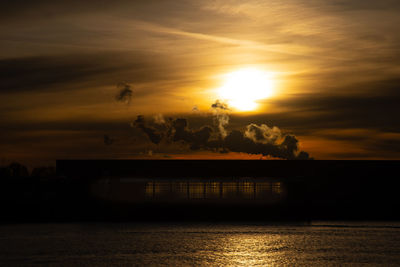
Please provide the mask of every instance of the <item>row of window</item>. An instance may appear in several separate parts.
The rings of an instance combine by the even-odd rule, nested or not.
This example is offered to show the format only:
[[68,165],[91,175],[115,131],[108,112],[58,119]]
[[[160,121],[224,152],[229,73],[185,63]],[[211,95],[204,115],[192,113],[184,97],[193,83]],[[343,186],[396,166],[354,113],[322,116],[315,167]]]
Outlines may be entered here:
[[279,196],[282,192],[283,188],[281,182],[159,182],[150,182],[146,183],[146,198],[161,198],[168,197],[192,199],[205,199],[228,198],[238,198],[251,199],[273,197]]

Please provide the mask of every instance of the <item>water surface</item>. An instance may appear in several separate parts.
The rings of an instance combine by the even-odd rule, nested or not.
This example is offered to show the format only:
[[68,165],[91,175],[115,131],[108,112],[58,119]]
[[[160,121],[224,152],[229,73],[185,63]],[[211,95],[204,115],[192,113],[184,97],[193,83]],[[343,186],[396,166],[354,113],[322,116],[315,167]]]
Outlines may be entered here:
[[224,265],[239,266],[262,266],[269,265],[302,266],[327,266],[350,265],[355,266],[400,265],[400,223],[348,222],[315,222],[310,225],[281,224],[275,225],[241,224],[144,224],[73,223],[69,224],[25,224],[0,226],[0,265],[8,266],[17,265],[48,265],[61,266],[84,265],[98,266],[115,265],[163,266],[202,265],[220,266]]

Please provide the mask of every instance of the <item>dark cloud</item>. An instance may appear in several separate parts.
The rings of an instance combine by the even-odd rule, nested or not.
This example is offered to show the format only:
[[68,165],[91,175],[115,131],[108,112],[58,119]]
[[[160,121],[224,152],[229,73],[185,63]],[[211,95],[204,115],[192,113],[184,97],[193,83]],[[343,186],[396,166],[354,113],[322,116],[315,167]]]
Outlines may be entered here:
[[110,137],[111,136],[105,135],[104,136],[104,144],[107,145],[111,145],[113,144],[115,140]]
[[175,142],[182,141],[189,144],[192,150],[196,150],[201,148],[205,148],[210,137],[213,131],[211,127],[207,126],[203,126],[200,130],[194,130],[187,128],[188,124],[186,119],[180,118],[175,120],[174,119],[172,126],[174,131],[173,140]]
[[47,90],[51,90],[58,91],[62,88],[83,84],[86,86],[94,86],[111,85],[116,83],[116,81],[126,80],[133,81],[137,83],[162,79],[173,78],[175,74],[170,66],[169,67],[165,60],[159,57],[157,63],[150,54],[143,53],[139,54],[128,52],[116,52],[104,51],[100,53],[80,53],[76,54],[18,58],[4,59],[0,59],[0,92],[9,92]]
[[52,0],[40,0],[34,1],[17,0],[13,1],[6,1],[2,6],[0,13],[0,21],[5,21],[52,20],[62,17],[67,17],[71,15],[79,15],[96,14],[100,15],[109,14],[115,17],[140,19],[148,21],[163,22],[168,19],[173,18],[183,18],[187,20],[194,20],[198,21],[205,20],[205,10],[200,8],[201,4],[197,1],[185,0],[168,1],[158,0],[137,1],[121,0],[112,1],[104,0],[99,0],[95,2],[90,1],[70,0],[50,1]]
[[[324,94],[320,93],[308,94],[300,94],[278,99],[272,99],[268,102],[271,106],[282,107],[286,107],[284,112],[276,112],[264,114],[257,114],[244,117],[243,116],[231,115],[230,120],[231,125],[243,125],[250,121],[259,124],[261,124],[267,121],[271,124],[279,125],[283,128],[290,129],[300,135],[313,133],[322,129],[344,129],[357,128],[374,129],[382,131],[395,132],[400,132],[400,117],[393,114],[400,114],[400,80],[395,79],[366,83],[361,83],[345,88],[350,92],[362,89],[368,92],[364,94],[352,93]],[[331,91],[336,91],[333,87]],[[365,138],[361,136],[358,138]]]
[[260,154],[266,156],[270,156],[278,158],[294,160],[292,159],[311,159],[308,157],[308,153],[302,151],[298,152],[298,141],[296,137],[292,135],[286,135],[281,143],[277,142],[271,143],[263,143],[257,142],[247,137],[240,131],[234,129],[224,140],[224,147],[230,151],[237,152],[242,152],[252,154]]
[[161,133],[156,129],[153,127],[147,125],[146,123],[143,115],[139,115],[135,121],[134,120],[133,126],[135,126],[141,129],[149,138],[151,142],[155,144],[159,144],[161,141],[163,137],[163,133]]
[[132,96],[133,92],[130,85],[126,83],[121,83],[116,86],[119,88],[119,91],[117,95],[116,96],[116,100],[119,102],[124,102],[128,104],[130,103]]
[[[109,1],[103,0],[96,1],[96,5],[93,5],[93,2],[87,2],[75,0],[67,1],[62,1],[40,0],[35,1],[17,0],[12,1],[7,1],[2,4],[2,8],[0,13],[2,20],[9,19],[14,17],[37,18],[43,18],[43,15],[48,18],[53,18],[58,16],[67,14],[72,13],[79,13],[102,9],[109,8],[116,4]],[[122,4],[124,1],[119,0]]]
[[220,101],[221,100],[216,100],[216,102],[211,105],[211,108],[215,109],[228,110],[229,110],[229,108],[227,104]]
[[0,79],[2,82],[0,85],[0,92],[10,92],[34,90],[51,88],[58,91],[60,85],[70,84],[78,82],[82,82],[108,73],[114,73],[128,67],[126,66],[117,66],[110,63],[114,61],[112,55],[81,55],[34,57],[24,58],[4,59],[0,60]]
[[143,115],[138,116],[133,125],[142,130],[148,137],[152,143],[159,144],[163,139],[167,142],[182,142],[189,145],[190,149],[195,150],[202,149],[225,153],[229,151],[236,152],[242,152],[252,154],[258,154],[286,159],[310,159],[308,153],[303,151],[299,151],[298,142],[297,138],[293,135],[283,135],[278,127],[269,127],[265,124],[258,125],[253,123],[249,124],[244,132],[236,130],[231,131],[229,134],[225,128],[229,122],[229,116],[225,111],[229,110],[228,105],[217,100],[211,107],[214,111],[213,117],[218,129],[220,133],[219,138],[213,138],[213,129],[207,125],[202,125],[198,130],[189,128],[187,119],[183,118],[174,119],[169,118],[167,123],[164,119],[163,123],[157,122],[156,125],[163,125],[163,128],[153,126],[146,122]]
[[369,153],[370,155],[375,153],[378,158],[382,152],[386,154],[387,156],[392,155],[394,155],[398,157],[400,153],[400,135],[396,138],[376,139],[372,140],[369,145],[363,145],[368,149],[373,153]]
[[342,11],[351,10],[375,10],[373,11],[380,10],[391,10],[400,8],[400,3],[396,0],[384,0],[380,1],[370,0],[356,0],[352,1],[340,0],[313,0],[312,3],[316,4],[323,5],[330,8]]
[[164,118],[163,123],[160,121],[154,121],[154,125],[151,125],[151,123],[147,123],[143,115],[139,115],[132,125],[142,130],[150,140],[153,144],[158,144],[164,139],[166,143],[173,142],[182,142],[190,145],[191,150],[196,150],[204,147],[207,143],[210,137],[213,130],[210,126],[205,126],[198,130],[189,129],[187,124],[187,120],[182,118],[175,119],[169,118],[166,121]]
[[[3,2],[0,14],[1,20],[16,18],[53,18],[70,14],[74,14],[89,13],[105,11],[109,12],[114,11],[123,14],[129,14],[142,19],[153,19],[178,16],[188,19],[192,18],[201,19],[201,15],[206,11],[200,9],[198,1],[190,0],[180,0],[172,1],[154,0],[140,1],[118,0],[114,1],[102,0],[97,0],[95,4],[91,1],[67,0],[54,1],[48,0],[39,0],[33,1],[17,0]],[[298,4],[302,4],[319,8],[337,11],[358,10],[391,10],[400,8],[400,3],[396,0],[383,0],[379,1],[373,0],[354,0],[350,1],[342,0],[312,0],[304,1],[300,0],[298,1],[290,1]],[[219,4],[211,2],[213,5]]]
[[[250,124],[245,132],[234,130],[222,138],[216,139],[211,137],[213,132],[212,128],[206,125],[197,130],[189,128],[187,120],[183,118],[173,119],[170,128],[167,127],[163,132],[157,132],[155,128],[146,124],[143,115],[138,117],[134,124],[141,129],[149,138],[153,143],[158,144],[163,139],[169,139],[173,142],[182,142],[189,145],[190,149],[195,150],[202,149],[216,152],[225,153],[229,151],[236,152],[241,152],[251,154],[260,154],[266,156],[270,156],[285,159],[310,159],[308,153],[299,150],[297,137],[290,135],[281,135],[279,130],[279,136],[277,136],[277,127],[270,128],[265,125],[260,125]],[[257,133],[261,136],[252,135],[253,132]]]

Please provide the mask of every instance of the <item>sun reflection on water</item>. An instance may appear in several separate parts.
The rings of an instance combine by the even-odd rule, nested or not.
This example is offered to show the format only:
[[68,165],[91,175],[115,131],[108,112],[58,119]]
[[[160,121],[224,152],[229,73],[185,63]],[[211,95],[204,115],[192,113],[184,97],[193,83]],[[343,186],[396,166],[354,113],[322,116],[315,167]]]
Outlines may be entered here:
[[281,264],[285,261],[285,244],[280,235],[275,234],[249,233],[235,233],[220,240],[221,250],[217,255],[215,255],[217,263],[226,266],[261,266]]

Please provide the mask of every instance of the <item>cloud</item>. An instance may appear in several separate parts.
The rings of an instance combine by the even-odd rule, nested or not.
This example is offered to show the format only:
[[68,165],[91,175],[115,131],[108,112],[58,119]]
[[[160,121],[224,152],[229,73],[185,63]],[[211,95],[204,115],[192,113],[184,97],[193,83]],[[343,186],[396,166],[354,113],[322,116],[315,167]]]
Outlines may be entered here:
[[207,125],[203,125],[198,129],[190,129],[186,118],[171,119],[172,123],[162,131],[158,132],[154,127],[146,124],[143,116],[138,116],[134,125],[138,127],[149,137],[150,141],[156,144],[160,143],[162,139],[173,142],[180,142],[188,145],[191,150],[197,150],[202,149],[221,153],[232,152],[241,152],[251,154],[260,154],[266,156],[270,156],[285,159],[311,159],[307,152],[299,151],[298,140],[294,135],[282,135],[280,130],[276,127],[271,128],[264,124],[261,125],[251,124],[247,126],[245,131],[234,130],[217,139],[213,138],[213,131],[211,127]]
[[130,103],[132,96],[133,92],[130,85],[126,83],[121,83],[117,85],[118,89],[119,87],[120,89],[117,95],[116,96],[116,100],[119,102],[124,102],[128,104]]
[[212,128],[208,126],[204,126],[198,130],[193,130],[188,128],[187,120],[182,118],[177,118],[179,119],[174,120],[172,125],[174,130],[173,142],[182,141],[190,145],[190,148],[193,150],[201,149],[206,147],[209,139],[211,137],[211,133],[213,132]]
[[200,111],[197,105],[195,105],[194,107],[193,105],[192,112],[197,113],[201,112]]
[[[400,118],[392,114],[400,114],[400,80],[395,79],[372,82],[355,84],[346,88],[350,92],[357,90],[361,88],[366,92],[364,94],[352,93],[325,94],[321,93],[305,94],[300,94],[287,97],[283,99],[275,100],[271,101],[271,105],[279,107],[285,107],[286,111],[267,115],[272,120],[278,122],[283,127],[289,127],[297,131],[304,131],[308,132],[328,128],[362,128],[377,129],[385,131],[389,131],[400,132]],[[259,115],[257,119],[261,120],[265,115]],[[256,119],[256,116],[250,119]]]
[[198,130],[194,130],[187,127],[188,125],[187,120],[183,118],[171,119],[173,118],[164,119],[164,123],[157,123],[154,121],[155,125],[151,125],[151,123],[147,123],[143,115],[139,115],[135,121],[134,120],[133,126],[138,128],[142,130],[150,140],[153,144],[158,144],[164,140],[166,144],[167,143],[176,142],[181,142],[189,145],[191,150],[196,150],[201,149],[206,147],[207,143],[210,138],[213,131],[211,127],[207,126],[203,126]]
[[[134,17],[140,17],[150,19],[156,19],[180,15],[184,16],[186,11],[192,11],[192,15],[197,13],[195,7],[199,5],[195,1],[177,0],[171,3],[161,0],[136,1],[122,0],[111,1],[105,0],[97,0],[96,3],[77,0],[60,0],[56,2],[49,0],[37,0],[33,2],[24,0],[13,0],[4,3],[0,12],[0,20],[9,20],[13,18],[44,19],[53,19],[57,17],[67,16],[71,14],[84,14],[103,13],[107,12],[121,15],[126,14],[134,14]],[[43,16],[44,13],[48,16]]]
[[147,125],[146,123],[143,115],[138,115],[136,120],[134,121],[133,126],[135,126],[141,129],[149,138],[151,142],[155,144],[159,144],[161,141],[163,137],[163,134],[159,132],[153,127]]
[[115,140],[110,137],[111,136],[105,135],[104,136],[104,144],[107,145],[111,145],[113,144]]
[[216,100],[216,102],[211,105],[211,108],[215,109],[219,110],[217,109],[224,110],[229,110],[229,108],[227,104],[222,102],[219,101],[221,100]]
[[[233,129],[239,129],[245,142],[250,141],[259,145],[281,144],[285,136],[283,132],[279,138],[272,125],[295,132],[297,136],[311,136],[317,139],[321,129],[331,130],[329,139],[352,138],[351,144],[366,147],[359,155],[393,155],[399,151],[398,142],[384,140],[378,141],[377,136],[360,134],[355,136],[339,135],[338,130],[351,128],[374,129],[380,132],[400,132],[400,84],[399,80],[400,40],[398,29],[400,1],[394,0],[326,0],[252,1],[189,1],[185,0],[169,1],[158,0],[138,1],[118,0],[114,2],[100,0],[94,5],[89,1],[14,0],[3,1],[0,15],[2,37],[0,67],[0,95],[6,95],[0,108],[0,117],[4,118],[1,135],[15,143],[2,141],[2,151],[6,156],[6,145],[28,148],[28,139],[34,144],[41,143],[32,137],[23,138],[15,135],[36,128],[69,133],[72,129],[81,135],[85,135],[84,129],[94,133],[92,139],[97,146],[100,138],[105,131],[113,137],[115,129],[125,126],[120,111],[110,109],[116,103],[104,104],[113,97],[106,91],[121,80],[134,84],[134,101],[138,100],[139,115],[154,112],[154,105],[160,105],[160,111],[173,106],[168,112],[190,111],[190,107],[175,105],[174,97],[178,95],[199,96],[195,88],[211,88],[209,77],[246,64],[256,64],[278,72],[279,79],[290,86],[283,90],[285,94],[304,92],[310,93],[287,97],[279,93],[268,101],[268,106],[278,107],[259,114],[239,115],[232,114],[217,104],[212,108],[218,109],[217,115],[210,116],[207,122],[189,119],[186,115],[178,115],[187,119],[185,143],[193,142],[190,133],[209,124],[213,130],[207,144],[210,150],[214,141],[219,152],[228,151],[223,142]],[[159,123],[149,117],[143,129],[135,127],[135,135],[145,130],[149,133],[140,135],[144,140],[149,134],[155,142],[159,139],[171,142],[176,130],[169,119]],[[154,95],[153,99],[141,102],[141,94]],[[333,147],[316,146],[327,155]],[[370,81],[380,79],[380,81],[348,85],[355,81]],[[54,141],[49,136],[46,144]],[[373,138],[377,144],[368,143]],[[327,57],[340,60],[326,60]]]
[[283,137],[283,141],[280,143],[275,142],[271,143],[263,143],[257,142],[247,137],[240,131],[234,130],[225,138],[223,143],[224,147],[230,151],[237,152],[243,152],[251,154],[260,154],[266,156],[270,156],[278,158],[293,160],[296,159],[311,159],[307,153],[303,151],[299,151],[298,142],[297,138],[293,135],[287,135]]
[[112,63],[113,60],[111,55],[98,54],[94,55],[79,55],[57,56],[30,57],[24,58],[0,59],[0,79],[2,82],[0,85],[0,92],[6,92],[27,91],[45,89],[49,89],[58,90],[60,86],[91,80],[99,84],[99,79],[101,75],[115,73],[127,67],[125,66],[118,66]]
[[103,51],[92,53],[75,53],[60,55],[53,55],[18,58],[12,58],[0,59],[0,93],[11,93],[45,90],[59,91],[68,87],[72,89],[83,88],[92,88],[96,86],[112,85],[119,81],[133,81],[137,84],[153,81],[172,79],[176,78],[176,74],[173,67],[169,66],[166,62],[164,57],[158,56],[156,61],[153,54],[144,52],[139,53],[129,52],[119,52]]
[[352,10],[356,11],[365,10],[389,10],[396,9],[400,8],[400,3],[396,0],[382,0],[384,1],[366,0],[347,1],[339,0],[331,0],[325,1],[317,0],[313,0],[312,3],[319,3],[319,5],[324,6],[331,9],[342,12]]

